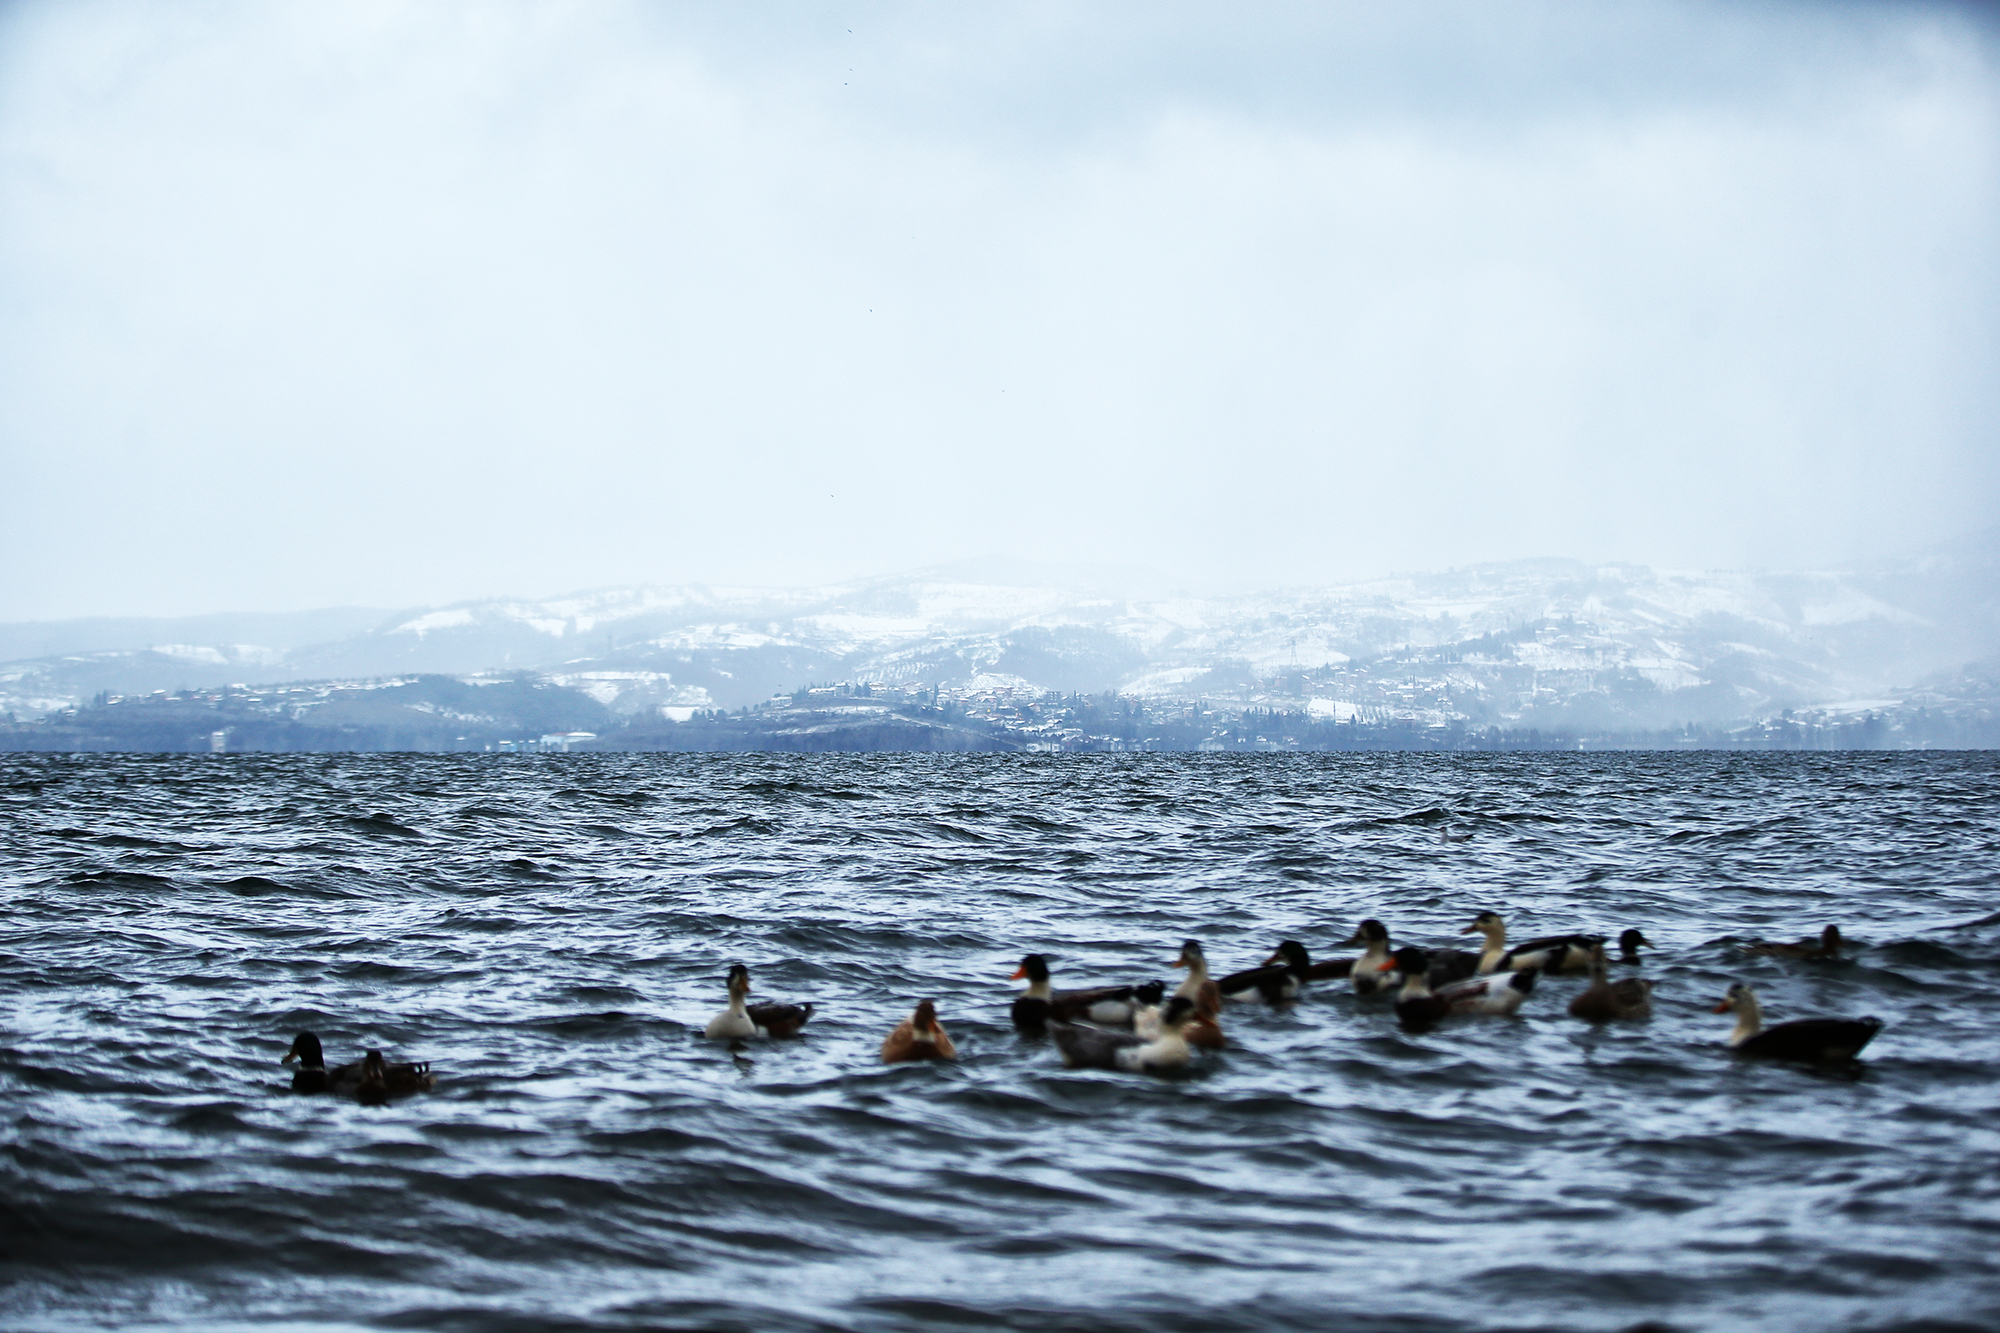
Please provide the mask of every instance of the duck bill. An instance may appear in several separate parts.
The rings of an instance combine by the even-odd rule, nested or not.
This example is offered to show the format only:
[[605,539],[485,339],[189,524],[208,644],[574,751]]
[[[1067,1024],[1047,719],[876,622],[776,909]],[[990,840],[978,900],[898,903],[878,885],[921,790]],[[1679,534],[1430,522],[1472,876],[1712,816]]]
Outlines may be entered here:
[[1713,1007],[1712,1012],[1716,1014],[1720,1014],[1728,1012],[1732,1006],[1726,998],[1716,1003]]
[[1185,956],[1175,958],[1169,965],[1174,968],[1185,968],[1189,966],[1188,961]]
[[300,1058],[298,1051],[295,1049],[288,1052],[281,1060],[281,1064],[288,1065],[295,1060]]
[[1264,960],[1261,966],[1267,967],[1279,965],[1286,962],[1285,955],[1281,952],[1275,952]]
[[1025,978],[1025,966],[1017,967],[1015,972],[1011,974],[1010,980],[1019,980]]
[[1475,923],[1464,928],[1458,933],[1462,934],[1469,934],[1478,933],[1481,927]]
[[1392,958],[1384,961],[1374,969],[1378,972],[1390,972],[1396,970],[1397,966],[1396,960]]

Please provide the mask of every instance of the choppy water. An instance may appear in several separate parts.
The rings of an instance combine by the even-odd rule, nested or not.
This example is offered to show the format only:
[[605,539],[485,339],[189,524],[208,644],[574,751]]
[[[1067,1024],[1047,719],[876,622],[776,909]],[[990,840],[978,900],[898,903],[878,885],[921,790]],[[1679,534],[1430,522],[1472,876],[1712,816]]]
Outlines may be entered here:
[[[1198,756],[1,757],[0,1325],[26,1329],[182,1323],[214,1327],[921,1329],[1624,1329],[2000,1327],[2000,757],[1873,755]],[[1371,914],[1411,942],[1445,942],[1486,906],[1526,933],[1639,926],[1657,943],[1653,1021],[1594,1031],[1563,1013],[1580,981],[1546,980],[1516,1020],[1472,1020],[1413,1037],[1333,984],[1286,1012],[1231,1008],[1229,1052],[1179,1081],[1075,1071],[1007,1026],[1013,964],[1030,949],[1058,954],[1057,984],[1161,975],[1186,934],[1223,970],[1256,962],[1287,936],[1322,954]],[[1738,977],[1759,986],[1769,1018],[1876,1013],[1889,1025],[1851,1075],[1733,1061],[1710,1005]],[[316,1028],[336,1061],[374,1045],[436,1064],[440,1090],[384,1109],[291,1094],[279,1058],[298,1028]],[[819,1003],[804,1040],[732,1054],[698,1038],[731,960],[750,964],[763,997]],[[962,1048],[957,1067],[880,1067],[883,1033],[928,996]],[[1857,941],[1848,961],[1825,965],[1743,957],[1726,936],[1805,936],[1835,920]]]

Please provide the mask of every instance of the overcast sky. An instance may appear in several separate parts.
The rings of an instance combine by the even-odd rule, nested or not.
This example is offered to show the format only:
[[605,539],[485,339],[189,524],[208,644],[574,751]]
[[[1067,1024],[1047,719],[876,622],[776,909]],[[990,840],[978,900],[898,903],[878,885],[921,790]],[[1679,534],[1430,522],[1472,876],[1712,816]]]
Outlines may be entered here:
[[0,619],[430,603],[638,582],[820,582],[984,555],[1139,565],[1206,587],[1290,585],[1549,553],[1680,566],[1794,567],[1907,549],[2000,522],[2000,45],[1979,10],[1919,4],[852,5],[61,3],[0,11]]

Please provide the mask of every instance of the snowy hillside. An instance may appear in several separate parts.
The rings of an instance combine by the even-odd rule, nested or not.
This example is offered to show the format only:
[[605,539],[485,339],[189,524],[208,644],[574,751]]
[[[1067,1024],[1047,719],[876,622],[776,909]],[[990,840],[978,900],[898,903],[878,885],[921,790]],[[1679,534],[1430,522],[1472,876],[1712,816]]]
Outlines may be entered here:
[[[533,670],[586,693],[617,714],[750,705],[816,682],[869,681],[961,696],[1059,691],[1244,702],[1307,700],[1317,709],[1383,709],[1484,722],[1580,709],[1636,724],[1729,719],[1871,697],[2000,649],[1991,539],[1906,562],[1786,574],[1675,572],[1550,560],[1518,562],[1343,586],[1212,597],[1158,593],[1136,598],[1108,585],[1037,570],[941,571],[814,589],[620,588],[542,600],[493,600],[393,614],[367,631],[300,646],[182,643],[45,655],[0,666],[0,707],[28,717],[94,697],[245,683]],[[59,637],[60,626],[39,626],[40,642]]]

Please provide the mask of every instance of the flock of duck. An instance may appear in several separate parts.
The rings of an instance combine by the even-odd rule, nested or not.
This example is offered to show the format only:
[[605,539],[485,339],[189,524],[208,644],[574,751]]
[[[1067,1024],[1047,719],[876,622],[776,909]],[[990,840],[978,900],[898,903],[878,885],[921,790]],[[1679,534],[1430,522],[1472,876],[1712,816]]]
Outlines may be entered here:
[[[1011,1009],[1012,1024],[1025,1035],[1050,1037],[1066,1066],[1164,1074],[1186,1066],[1197,1052],[1226,1046],[1220,1019],[1228,1003],[1290,1004],[1313,982],[1344,981],[1361,1000],[1388,1000],[1403,1027],[1422,1031],[1454,1016],[1513,1015],[1545,976],[1588,976],[1589,984],[1569,1001],[1569,1015],[1588,1022],[1637,1021],[1651,1016],[1651,982],[1637,975],[1613,979],[1606,935],[1550,935],[1510,947],[1502,917],[1486,910],[1460,933],[1484,935],[1483,949],[1393,947],[1388,929],[1379,920],[1366,919],[1342,947],[1361,946],[1359,955],[1314,963],[1301,943],[1288,940],[1258,966],[1213,979],[1199,941],[1186,939],[1171,966],[1187,972],[1170,997],[1161,980],[1055,991],[1046,955],[1027,954],[1012,977],[1028,984]],[[1878,1018],[1793,1020],[1765,1028],[1753,989],[1738,982],[1714,1005],[1714,1012],[1736,1015],[1727,1046],[1739,1055],[1816,1063],[1851,1061],[1883,1026]],[[373,1105],[436,1086],[427,1063],[390,1063],[375,1049],[358,1061],[328,1070],[318,1036],[301,1031],[283,1062],[299,1061],[294,1091],[342,1094]],[[750,973],[739,963],[726,973],[728,1006],[705,1025],[705,1038],[730,1042],[797,1037],[814,1013],[814,1004],[749,1004]],[[883,1063],[956,1059],[956,1047],[938,1020],[933,1000],[925,1000],[882,1041]],[[1789,943],[1758,942],[1742,947],[1745,953],[1797,959],[1838,959],[1843,940],[1831,924],[1819,936]],[[1639,930],[1627,928],[1617,937],[1617,964],[1637,966],[1651,944]]]

